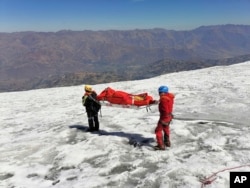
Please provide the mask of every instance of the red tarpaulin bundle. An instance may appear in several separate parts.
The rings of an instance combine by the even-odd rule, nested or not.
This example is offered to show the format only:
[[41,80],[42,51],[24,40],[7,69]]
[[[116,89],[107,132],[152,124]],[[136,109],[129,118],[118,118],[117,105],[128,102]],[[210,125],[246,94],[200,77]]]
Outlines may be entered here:
[[112,104],[125,105],[145,106],[152,104],[156,103],[155,102],[151,96],[150,96],[146,93],[137,94],[137,95],[126,93],[128,92],[120,91],[116,91],[113,89],[109,87],[108,87],[100,93],[97,97],[98,100],[101,101],[107,101]]

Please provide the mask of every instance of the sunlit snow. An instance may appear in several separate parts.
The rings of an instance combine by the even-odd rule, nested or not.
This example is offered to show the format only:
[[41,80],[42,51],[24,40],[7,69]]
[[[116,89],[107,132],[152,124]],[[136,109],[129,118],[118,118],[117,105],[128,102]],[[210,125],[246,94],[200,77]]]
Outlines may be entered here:
[[[83,92],[83,85],[78,86],[5,93],[0,93],[0,121],[1,125],[0,138],[0,187],[9,188],[107,188],[111,187],[132,188],[199,188],[203,185],[200,180],[204,179],[221,170],[225,170],[217,174],[214,181],[205,187],[212,188],[224,188],[229,187],[229,171],[250,171],[250,147],[250,61],[229,66],[214,67],[205,69],[167,74],[150,79],[94,85],[93,87],[98,94],[107,87],[136,94],[146,92],[158,99],[157,88],[161,85],[168,85],[171,92],[175,94],[174,119],[171,125],[171,135],[172,147],[164,151],[153,151],[151,146],[156,144],[154,132],[159,115],[157,106],[152,106],[148,112],[145,108],[138,110],[108,107],[102,106],[100,121],[101,132],[89,133],[73,127],[87,127],[87,120],[85,111],[81,103],[81,99]],[[230,168],[239,167],[232,170],[226,170]]]

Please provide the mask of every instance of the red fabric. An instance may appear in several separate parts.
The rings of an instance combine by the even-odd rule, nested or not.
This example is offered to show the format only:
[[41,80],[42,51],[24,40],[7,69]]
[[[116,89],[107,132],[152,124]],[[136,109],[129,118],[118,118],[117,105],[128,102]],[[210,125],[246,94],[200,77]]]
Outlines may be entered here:
[[109,87],[104,90],[97,96],[97,100],[101,101],[99,100],[107,101],[113,104],[130,105],[134,105],[138,106],[149,105],[153,100],[153,98],[146,93],[144,93],[136,95],[130,94],[126,92],[122,91],[116,91],[113,89]]
[[148,105],[152,103],[153,99],[152,97],[147,94],[149,93],[141,93],[143,94],[133,95],[134,99],[134,105],[139,106]]
[[169,126],[163,126],[163,125],[159,120],[156,128],[155,131],[156,136],[156,140],[159,146],[160,145],[164,145],[163,142],[163,136],[162,132],[166,135],[167,135],[170,140],[170,130]]
[[166,122],[167,122],[171,121],[172,117],[173,106],[174,102],[174,95],[171,93],[164,93],[160,95],[159,107],[158,107],[160,114],[160,120]]
[[107,88],[100,93],[97,97],[98,100],[107,100],[107,98],[112,96],[115,92],[115,90],[112,90],[114,89],[107,87],[109,88]]
[[160,118],[158,122],[157,126],[155,130],[156,138],[158,145],[163,145],[163,137],[162,132],[170,138],[170,130],[169,125],[165,125],[170,123],[173,117],[172,114],[174,102],[174,95],[171,93],[162,93],[160,96],[159,106],[158,107],[160,114]]

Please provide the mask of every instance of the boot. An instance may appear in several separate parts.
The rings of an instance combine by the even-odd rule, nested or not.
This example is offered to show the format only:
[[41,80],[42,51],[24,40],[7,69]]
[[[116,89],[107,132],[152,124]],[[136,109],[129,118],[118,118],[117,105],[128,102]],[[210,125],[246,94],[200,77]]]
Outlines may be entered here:
[[171,147],[171,143],[168,139],[167,141],[164,141],[165,146],[167,147]]
[[164,135],[164,143],[166,147],[170,147],[171,145],[171,143],[169,137],[170,136]]
[[159,145],[159,144],[153,147],[155,148],[153,149],[158,150],[165,150],[165,146],[163,145]]

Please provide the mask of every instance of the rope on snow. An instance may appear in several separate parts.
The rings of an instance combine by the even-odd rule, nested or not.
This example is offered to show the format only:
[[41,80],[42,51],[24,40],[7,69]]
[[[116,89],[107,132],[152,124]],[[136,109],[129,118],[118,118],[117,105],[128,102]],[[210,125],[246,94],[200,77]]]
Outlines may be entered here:
[[225,171],[235,169],[249,166],[250,168],[250,164],[246,164],[248,165],[244,165],[228,168],[226,168],[214,173],[210,176],[204,179],[200,180],[200,181],[202,184],[201,188],[203,188],[207,185],[210,184],[215,181],[217,177],[215,176],[218,174]]

